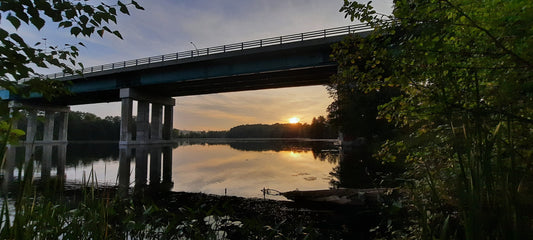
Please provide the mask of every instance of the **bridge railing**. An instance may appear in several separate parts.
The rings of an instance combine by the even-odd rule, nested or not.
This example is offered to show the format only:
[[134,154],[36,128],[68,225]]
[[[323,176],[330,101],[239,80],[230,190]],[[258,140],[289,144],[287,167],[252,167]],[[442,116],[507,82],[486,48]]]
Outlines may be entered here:
[[[206,48],[183,51],[179,52],[124,61],[84,68],[81,72],[84,74],[124,68],[176,60],[193,58],[197,57],[217,54],[229,52],[269,46],[278,45],[309,40],[344,35],[372,30],[373,28],[366,24],[358,24],[356,25],[352,25],[302,33],[287,35],[237,43]],[[56,73],[47,75],[45,76],[49,78],[58,78],[70,76],[74,74],[62,73]]]

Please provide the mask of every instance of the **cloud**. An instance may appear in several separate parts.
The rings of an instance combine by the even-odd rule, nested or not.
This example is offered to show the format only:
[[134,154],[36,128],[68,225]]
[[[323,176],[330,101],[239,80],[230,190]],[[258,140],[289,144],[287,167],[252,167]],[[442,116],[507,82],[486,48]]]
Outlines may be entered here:
[[[209,47],[245,41],[353,24],[338,11],[343,4],[343,0],[289,0],[283,1],[261,0],[158,0],[156,1],[139,1],[146,11],[131,10],[131,16],[120,16],[116,27],[126,39],[120,40],[110,35],[100,37],[71,39],[66,42],[84,41],[88,47],[80,50],[80,59],[86,67],[103,64],[193,49],[191,41],[199,48]],[[288,118],[295,116],[308,123],[316,116],[326,115],[326,109],[331,101],[324,86],[305,87],[205,95],[177,98],[177,105],[175,109],[174,124],[175,128],[194,130],[220,130],[247,123],[267,123],[286,122]],[[74,110],[91,112],[103,116],[120,114],[120,103],[73,107]],[[374,2],[378,12],[389,13],[392,0]],[[56,29],[51,28],[39,33],[29,31],[31,38],[39,40],[39,36],[47,36]],[[50,41],[59,42],[66,41],[68,33],[62,32],[56,36],[50,36]]]
[[215,130],[226,130],[234,126],[244,124],[263,123],[267,124],[278,123],[286,123],[289,117],[298,116],[302,121],[310,123],[313,117],[321,115],[326,115],[326,110],[331,101],[324,86],[315,86],[313,87],[302,87],[229,93],[177,98],[177,106],[175,110],[175,127],[182,129],[195,130],[206,129]]

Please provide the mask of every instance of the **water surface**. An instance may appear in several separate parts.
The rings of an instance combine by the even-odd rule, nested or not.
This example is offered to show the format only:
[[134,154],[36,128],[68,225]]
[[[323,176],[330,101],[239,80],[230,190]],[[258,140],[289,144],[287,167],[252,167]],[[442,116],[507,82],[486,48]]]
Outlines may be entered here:
[[[200,192],[212,194],[248,197],[263,197],[261,189],[268,188],[280,191],[326,189],[332,187],[331,182],[338,181],[330,174],[338,165],[338,148],[330,141],[290,140],[188,140],[178,142],[172,146],[152,146],[141,149],[127,149],[133,153],[123,161],[123,173],[129,171],[129,184],[132,188],[142,178],[147,185],[156,184],[163,180],[165,173],[171,175],[170,191]],[[8,152],[10,162],[5,170],[7,178],[16,179],[18,175],[18,170],[28,156],[26,152],[33,151],[35,158],[35,175],[42,178],[55,177],[64,178],[69,183],[86,181],[90,175],[102,185],[116,185],[120,182],[118,175],[122,156],[117,143],[84,142],[55,146],[37,146],[31,151],[31,147],[19,147]],[[160,149],[170,149],[171,164],[164,164],[165,156]],[[143,158],[142,151],[146,152],[145,161],[139,160]],[[273,195],[268,198],[283,199]]]

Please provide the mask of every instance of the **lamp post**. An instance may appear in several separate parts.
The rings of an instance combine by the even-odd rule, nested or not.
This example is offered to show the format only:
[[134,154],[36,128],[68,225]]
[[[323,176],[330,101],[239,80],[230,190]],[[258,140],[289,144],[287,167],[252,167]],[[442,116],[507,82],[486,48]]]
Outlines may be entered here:
[[190,43],[193,45],[196,50],[197,55],[198,57],[199,53],[198,49],[195,44],[191,41]]

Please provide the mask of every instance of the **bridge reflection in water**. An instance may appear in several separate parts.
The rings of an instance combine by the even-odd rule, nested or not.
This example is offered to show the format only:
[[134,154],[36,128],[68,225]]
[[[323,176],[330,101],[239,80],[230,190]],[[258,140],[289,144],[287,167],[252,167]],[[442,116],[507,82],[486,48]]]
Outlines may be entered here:
[[[33,165],[35,170],[35,166],[40,165],[40,179],[43,181],[47,181],[52,177],[63,180],[66,178],[65,171],[67,148],[67,143],[50,143],[48,144],[25,144],[17,146],[10,145],[7,147],[6,156],[3,168],[3,175],[2,190],[7,191],[9,187],[15,180],[16,169],[19,169],[17,176],[22,173],[21,172],[22,167],[29,167],[30,160],[38,160],[38,164]],[[53,158],[55,165],[55,176],[51,176],[52,170],[52,162]]]
[[[170,191],[174,184],[172,180],[172,154],[174,146],[170,144],[152,144],[148,145],[142,145],[120,146],[119,151],[119,162],[117,178],[119,192],[127,194],[132,183],[136,191],[141,191],[147,188],[153,188],[164,191]],[[10,190],[10,186],[22,175],[23,169],[30,166],[30,161],[34,161],[33,169],[36,174],[36,180],[43,182],[47,182],[52,179],[57,180],[62,183],[66,183],[67,179],[65,172],[67,161],[67,143],[50,143],[48,144],[41,143],[35,144],[8,145],[3,170],[2,190],[6,192]],[[68,184],[80,184],[84,181],[79,181],[68,182]],[[134,162],[135,170],[131,171],[131,162]],[[132,172],[134,173],[134,182],[130,181]],[[85,181],[89,181],[89,172]],[[101,149],[107,154],[107,149]]]
[[[48,186],[57,189],[70,189],[84,183],[97,183],[99,187],[119,190],[130,193],[135,191],[152,190],[168,191],[201,192],[211,194],[226,194],[234,196],[249,197],[264,197],[259,190],[265,187],[282,191],[324,189],[331,187],[332,173],[339,164],[339,150],[334,141],[259,139],[254,140],[242,139],[212,139],[208,140],[198,139],[185,139],[166,145],[155,144],[143,145],[122,145],[117,142],[72,142],[68,144],[48,144],[22,145],[15,147],[10,147],[6,175],[10,181],[16,181],[9,187],[14,191],[23,168],[34,162],[35,182],[39,183],[41,177],[45,180],[50,179],[49,184],[42,185],[46,190]],[[349,175],[344,167],[339,168],[343,172],[339,176]],[[55,184],[63,182],[65,187]]]
[[121,146],[119,150],[119,159],[118,182],[120,192],[125,193],[129,190],[131,170],[131,162],[135,160],[135,183],[135,190],[143,190],[147,187],[155,188],[161,190],[169,191],[173,188],[172,175],[172,145],[135,145],[133,146]]

